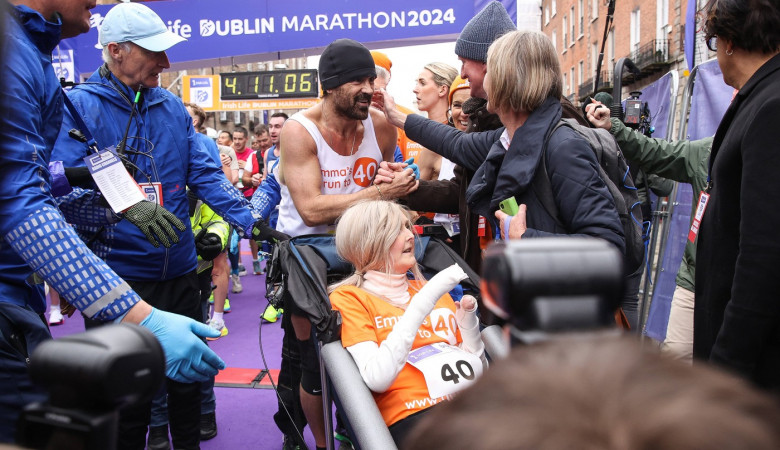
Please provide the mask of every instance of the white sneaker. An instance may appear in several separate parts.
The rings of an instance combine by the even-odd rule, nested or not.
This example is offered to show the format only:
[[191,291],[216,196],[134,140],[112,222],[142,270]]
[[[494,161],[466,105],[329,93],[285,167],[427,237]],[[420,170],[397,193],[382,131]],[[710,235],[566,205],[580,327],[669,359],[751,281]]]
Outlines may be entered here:
[[232,288],[232,292],[235,293],[241,293],[243,290],[243,288],[240,281],[239,275],[230,275],[233,284]]
[[60,309],[52,309],[50,312],[49,320],[48,321],[49,325],[54,326],[62,325],[64,322],[64,318],[62,314]]
[[228,334],[228,330],[225,325],[224,320],[211,320],[208,325],[211,328],[220,332],[220,336],[213,338],[209,337],[205,338],[210,341],[216,340],[222,337],[224,337]]

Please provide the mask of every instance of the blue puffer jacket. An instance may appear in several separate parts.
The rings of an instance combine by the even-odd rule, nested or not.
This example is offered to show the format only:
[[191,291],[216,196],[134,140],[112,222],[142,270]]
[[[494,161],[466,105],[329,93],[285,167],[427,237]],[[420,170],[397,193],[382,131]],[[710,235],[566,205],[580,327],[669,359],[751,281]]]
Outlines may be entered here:
[[546,165],[554,197],[564,229],[560,228],[545,210],[533,191],[531,184],[540,160],[545,136],[561,118],[560,102],[550,97],[531,114],[524,124],[515,132],[508,150],[499,141],[504,128],[480,133],[464,133],[446,125],[414,115],[408,116],[404,130],[409,138],[464,167],[476,172],[466,193],[466,198],[472,211],[487,218],[495,224],[494,212],[499,209],[499,203],[505,199],[514,196],[518,204],[527,204],[527,230],[523,236],[528,238],[556,235],[586,235],[603,238],[624,252],[625,246],[623,229],[612,197],[598,173],[598,162],[588,143],[568,127],[561,127],[551,136],[545,153]]
[[47,166],[62,119],[63,95],[51,64],[51,53],[60,39],[60,24],[46,21],[40,14],[25,6],[17,6],[2,18],[6,25],[4,56],[7,70],[3,72],[3,87],[0,91],[0,102],[4,112],[0,120],[0,234],[5,242],[0,242],[0,300],[41,313],[46,310],[42,283],[36,284],[31,277],[33,270],[56,288],[65,298],[90,317],[106,320],[117,318],[139,301],[139,297],[102,261],[90,252],[58,212],[51,191],[51,178]]
[[[187,226],[187,230],[178,233],[180,240],[170,248],[152,246],[137,227],[126,220],[99,228],[77,225],[77,230],[88,242],[95,237],[91,248],[125,279],[137,281],[158,281],[177,277],[196,269],[196,258],[193,235],[189,224],[187,186],[216,212],[243,234],[250,233],[257,216],[244,196],[229,183],[212,155],[198,142],[189,116],[181,100],[163,88],[141,89],[141,99],[129,130],[127,145],[127,156],[138,168],[134,177],[138,183],[157,182],[162,184],[163,206],[174,214]],[[131,112],[131,101],[136,94],[109,72],[100,68],[88,81],[74,88],[68,95],[101,149],[117,145],[121,140]],[[87,150],[86,145],[67,137],[67,130],[78,127],[67,112],[52,158],[63,162],[66,167],[83,166]]]

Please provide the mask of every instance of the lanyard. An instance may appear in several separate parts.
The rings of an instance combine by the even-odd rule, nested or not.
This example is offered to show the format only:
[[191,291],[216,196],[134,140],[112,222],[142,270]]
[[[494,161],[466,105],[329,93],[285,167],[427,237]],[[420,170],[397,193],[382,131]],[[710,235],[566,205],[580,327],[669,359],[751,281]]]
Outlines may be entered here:
[[[64,103],[74,120],[78,129],[83,136],[83,140],[92,152],[97,153],[98,149],[97,143],[80,114],[76,109],[72,102],[64,91],[62,93],[64,99]],[[82,141],[78,136],[74,136],[70,131],[68,135]]]

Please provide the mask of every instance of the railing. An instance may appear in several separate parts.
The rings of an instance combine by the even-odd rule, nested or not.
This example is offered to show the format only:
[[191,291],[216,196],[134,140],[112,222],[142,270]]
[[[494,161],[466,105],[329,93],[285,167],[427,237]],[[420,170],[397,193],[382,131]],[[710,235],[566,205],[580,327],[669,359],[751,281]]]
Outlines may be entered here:
[[[602,71],[600,75],[599,84],[595,92],[606,90],[612,90],[613,78],[612,71]],[[594,94],[593,86],[594,78],[590,78],[580,85],[578,89],[578,95],[581,100],[589,95]]]
[[667,64],[670,60],[669,53],[669,40],[653,40],[643,45],[636,50],[632,52],[630,58],[641,71],[650,66]]

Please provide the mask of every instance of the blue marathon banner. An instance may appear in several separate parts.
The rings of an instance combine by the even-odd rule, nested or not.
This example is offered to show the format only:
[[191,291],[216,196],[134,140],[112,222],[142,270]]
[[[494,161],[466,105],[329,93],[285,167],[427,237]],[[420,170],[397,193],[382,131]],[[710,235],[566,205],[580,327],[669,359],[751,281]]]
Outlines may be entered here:
[[[385,47],[407,45],[411,43],[436,42],[454,40],[471,17],[489,2],[484,0],[395,0],[391,2],[371,0],[345,0],[337,2],[302,0],[174,0],[144,2],[161,17],[171,31],[189,40],[170,49],[167,54],[174,68],[202,67],[234,64],[317,54],[332,41],[339,38],[350,38],[366,44],[388,43]],[[92,10],[91,28],[88,33],[64,41],[66,46],[73,49],[77,72],[92,72],[102,63],[97,29],[105,15],[114,5],[99,5]],[[516,0],[503,0],[503,4],[516,22]]]

